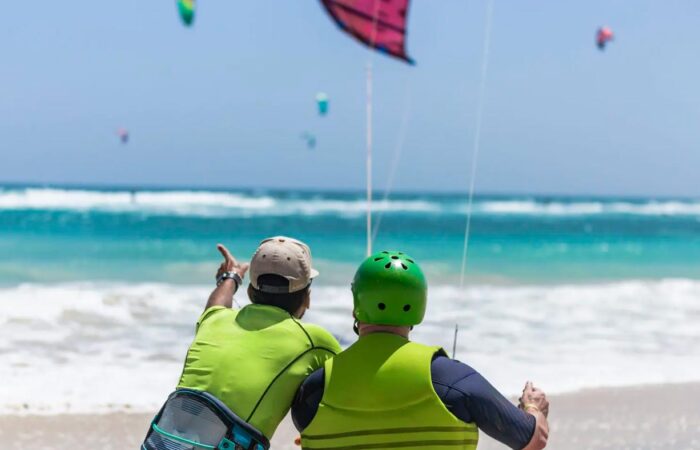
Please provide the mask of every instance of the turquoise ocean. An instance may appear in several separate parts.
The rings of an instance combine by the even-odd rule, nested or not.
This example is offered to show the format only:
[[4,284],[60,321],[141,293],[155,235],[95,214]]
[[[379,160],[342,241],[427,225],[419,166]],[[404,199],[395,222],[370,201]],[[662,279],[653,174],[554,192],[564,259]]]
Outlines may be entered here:
[[[352,342],[350,280],[365,251],[365,200],[362,192],[12,186],[0,187],[0,354],[5,362],[0,369],[0,411],[19,412],[91,411],[117,409],[152,410],[175,384],[197,318],[213,285],[213,276],[220,259],[214,245],[224,242],[239,260],[247,260],[262,237],[285,234],[308,242],[321,275],[314,283],[309,320],[326,326],[345,346]],[[530,378],[551,393],[588,387],[697,380],[700,363],[700,199],[674,199],[483,195],[475,196],[465,283],[460,288],[460,273],[467,207],[465,194],[400,193],[382,201],[380,192],[374,206],[374,248],[404,250],[424,267],[430,284],[428,319],[413,332],[416,340],[452,347],[454,327],[458,324],[457,358],[472,364],[505,392],[514,393]],[[246,297],[240,292],[236,301],[245,305]]]

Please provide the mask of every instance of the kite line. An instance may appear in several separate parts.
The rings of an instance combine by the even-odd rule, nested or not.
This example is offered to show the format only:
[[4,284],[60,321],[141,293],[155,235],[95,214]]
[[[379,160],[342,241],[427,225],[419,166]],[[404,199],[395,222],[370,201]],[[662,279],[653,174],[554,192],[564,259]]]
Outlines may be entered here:
[[368,257],[372,252],[373,237],[372,218],[373,182],[372,178],[373,124],[373,49],[399,59],[409,64],[413,64],[413,60],[407,55],[405,47],[406,21],[410,0],[378,0],[349,2],[345,0],[321,0],[324,7],[332,19],[341,30],[368,47],[369,53],[367,58],[366,79],[366,212],[366,250]]
[[366,226],[366,257],[372,254],[372,163],[373,137],[372,118],[373,108],[373,63],[372,59],[373,55],[372,49],[375,45],[379,7],[379,2],[376,2],[373,9],[372,16],[371,34],[369,44],[369,51],[367,63],[366,78],[366,191],[367,203]]
[[404,98],[403,112],[395,146],[392,157],[389,174],[382,199],[380,204],[384,205],[384,209],[379,210],[377,215],[372,234],[372,241],[374,242],[378,233],[384,213],[385,213],[388,199],[393,189],[393,186],[399,162],[401,158],[407,132],[407,128],[411,112],[412,100],[409,79],[407,78],[406,82]]
[[473,209],[473,201],[477,171],[479,153],[480,153],[482,127],[483,123],[483,112],[485,100],[486,80],[488,71],[493,10],[493,6],[494,0],[488,0],[486,11],[486,18],[482,51],[482,59],[480,79],[480,84],[478,93],[475,128],[471,161],[471,172],[467,204],[467,208],[465,230],[460,273],[460,288],[464,287],[464,283],[471,228],[471,221]]

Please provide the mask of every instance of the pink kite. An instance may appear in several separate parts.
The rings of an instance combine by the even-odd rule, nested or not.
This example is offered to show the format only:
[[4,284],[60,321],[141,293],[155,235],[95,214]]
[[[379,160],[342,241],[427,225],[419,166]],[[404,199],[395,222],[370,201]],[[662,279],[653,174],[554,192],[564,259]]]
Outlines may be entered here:
[[613,31],[608,27],[604,26],[599,28],[596,34],[596,44],[601,51],[604,50],[608,42],[613,41],[614,37]]
[[128,142],[129,138],[129,131],[123,128],[119,128],[117,131],[117,135],[122,143],[125,144]]
[[405,47],[406,25],[409,0],[320,0],[331,17],[342,30],[354,37],[363,44],[400,59],[410,64],[415,63],[406,53]]

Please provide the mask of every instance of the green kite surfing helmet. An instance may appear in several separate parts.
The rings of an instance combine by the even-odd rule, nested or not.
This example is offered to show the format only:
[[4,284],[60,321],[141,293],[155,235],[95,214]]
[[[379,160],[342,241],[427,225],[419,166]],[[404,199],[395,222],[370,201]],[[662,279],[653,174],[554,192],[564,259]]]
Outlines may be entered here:
[[369,324],[403,326],[412,326],[421,323],[424,318],[427,300],[427,283],[424,275],[419,265],[409,256],[399,251],[381,251],[367,258],[359,267],[354,277],[352,284],[355,317],[358,321]]

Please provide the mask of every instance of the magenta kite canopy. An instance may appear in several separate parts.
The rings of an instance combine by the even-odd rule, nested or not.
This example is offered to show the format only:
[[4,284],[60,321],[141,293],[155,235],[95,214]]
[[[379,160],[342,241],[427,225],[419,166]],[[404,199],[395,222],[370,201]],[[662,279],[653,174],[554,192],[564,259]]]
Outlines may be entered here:
[[321,0],[328,13],[340,28],[357,39],[363,44],[400,59],[410,64],[415,63],[406,53],[405,46],[406,26],[409,0]]

